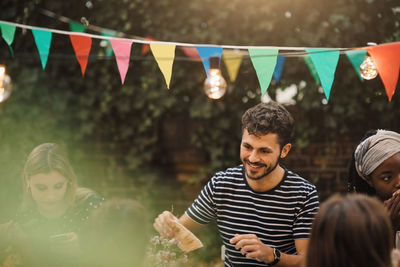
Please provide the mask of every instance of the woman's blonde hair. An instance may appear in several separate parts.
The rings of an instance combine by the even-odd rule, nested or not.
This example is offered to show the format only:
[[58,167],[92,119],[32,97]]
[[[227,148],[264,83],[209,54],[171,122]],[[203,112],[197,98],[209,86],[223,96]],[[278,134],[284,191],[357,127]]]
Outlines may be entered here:
[[23,189],[23,201],[22,205],[24,209],[32,206],[34,202],[31,193],[29,181],[32,176],[43,173],[47,174],[53,171],[57,172],[67,179],[68,182],[67,187],[67,191],[64,199],[71,205],[74,201],[77,187],[77,179],[72,167],[64,151],[60,147],[60,146],[54,143],[44,143],[34,148],[32,152],[29,155],[25,164],[23,172],[23,179],[22,183]]

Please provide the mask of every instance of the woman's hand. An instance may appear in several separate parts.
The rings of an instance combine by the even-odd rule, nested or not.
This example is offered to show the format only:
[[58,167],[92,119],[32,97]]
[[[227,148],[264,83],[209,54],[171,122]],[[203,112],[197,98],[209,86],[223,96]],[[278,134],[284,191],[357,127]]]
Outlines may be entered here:
[[79,239],[78,235],[74,232],[68,232],[70,233],[66,233],[55,235],[50,236],[51,245],[50,249],[54,252],[61,253],[59,252],[64,252],[69,253],[72,255],[74,254],[78,255],[78,254],[80,250]]
[[384,205],[387,209],[389,213],[390,218],[393,226],[393,228],[395,231],[399,230],[400,226],[400,192],[395,192],[391,198],[385,201],[384,200]]

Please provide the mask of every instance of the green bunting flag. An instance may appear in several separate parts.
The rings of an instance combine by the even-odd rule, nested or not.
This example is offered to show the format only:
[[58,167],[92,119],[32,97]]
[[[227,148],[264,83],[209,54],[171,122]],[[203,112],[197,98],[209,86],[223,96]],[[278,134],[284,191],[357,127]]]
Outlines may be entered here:
[[[105,49],[106,56],[110,58],[113,54],[113,50],[111,44],[109,40],[103,40],[107,42],[107,46],[106,44]],[[110,37],[115,37],[115,31],[103,30],[101,33],[103,36]]]
[[256,72],[260,85],[262,97],[264,95],[271,81],[274,72],[275,66],[277,61],[278,49],[248,49],[253,65],[256,71]]
[[42,67],[44,70],[46,66],[50,48],[52,36],[52,32],[41,30],[37,30],[33,29],[32,31],[35,41],[36,45],[38,49],[41,61]]
[[16,26],[5,24],[0,24],[0,28],[2,33],[2,37],[8,45],[10,49],[12,56],[13,54],[13,50],[11,46],[11,45],[13,42],[15,34],[16,28]]
[[316,83],[318,86],[320,83],[320,79],[319,79],[317,71],[312,61],[310,56],[309,55],[305,55],[303,58],[308,68]]
[[360,66],[361,64],[364,60],[367,54],[366,50],[350,50],[345,52],[346,55],[353,66],[357,74],[361,81],[364,81],[360,74]]
[[69,26],[71,31],[74,32],[82,32],[82,33],[86,31],[86,27],[83,24],[71,21],[70,23],[69,21]]
[[313,63],[317,71],[323,89],[327,100],[329,101],[330,92],[333,82],[336,69],[340,54],[340,52],[336,50],[330,49],[319,48],[317,49],[307,49],[306,52],[310,54]]

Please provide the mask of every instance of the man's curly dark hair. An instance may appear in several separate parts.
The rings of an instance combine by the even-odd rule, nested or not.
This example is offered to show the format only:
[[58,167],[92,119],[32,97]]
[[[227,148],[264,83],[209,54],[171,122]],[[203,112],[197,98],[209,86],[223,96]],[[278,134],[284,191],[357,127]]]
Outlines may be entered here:
[[278,103],[272,101],[267,103],[261,103],[247,110],[242,117],[242,132],[246,129],[249,134],[259,136],[265,135],[270,133],[274,133],[278,135],[278,140],[280,144],[281,148],[286,144],[290,142],[292,134],[294,123],[293,117],[291,115],[283,106]]

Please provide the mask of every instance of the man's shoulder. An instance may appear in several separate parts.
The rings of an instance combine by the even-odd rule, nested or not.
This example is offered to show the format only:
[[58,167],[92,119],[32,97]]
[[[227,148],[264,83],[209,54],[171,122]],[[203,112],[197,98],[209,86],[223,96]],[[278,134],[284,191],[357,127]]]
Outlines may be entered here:
[[242,164],[237,166],[228,168],[225,170],[217,172],[214,175],[215,178],[233,177],[242,177],[243,175],[243,166]]
[[286,182],[289,184],[295,185],[302,188],[303,189],[307,189],[311,191],[316,189],[315,185],[314,185],[309,181],[298,174],[294,172],[287,169],[285,169]]
[[238,166],[227,168],[226,170],[222,171],[216,172],[212,178],[215,181],[219,181],[235,179],[242,178],[243,176],[243,165],[238,165]]

